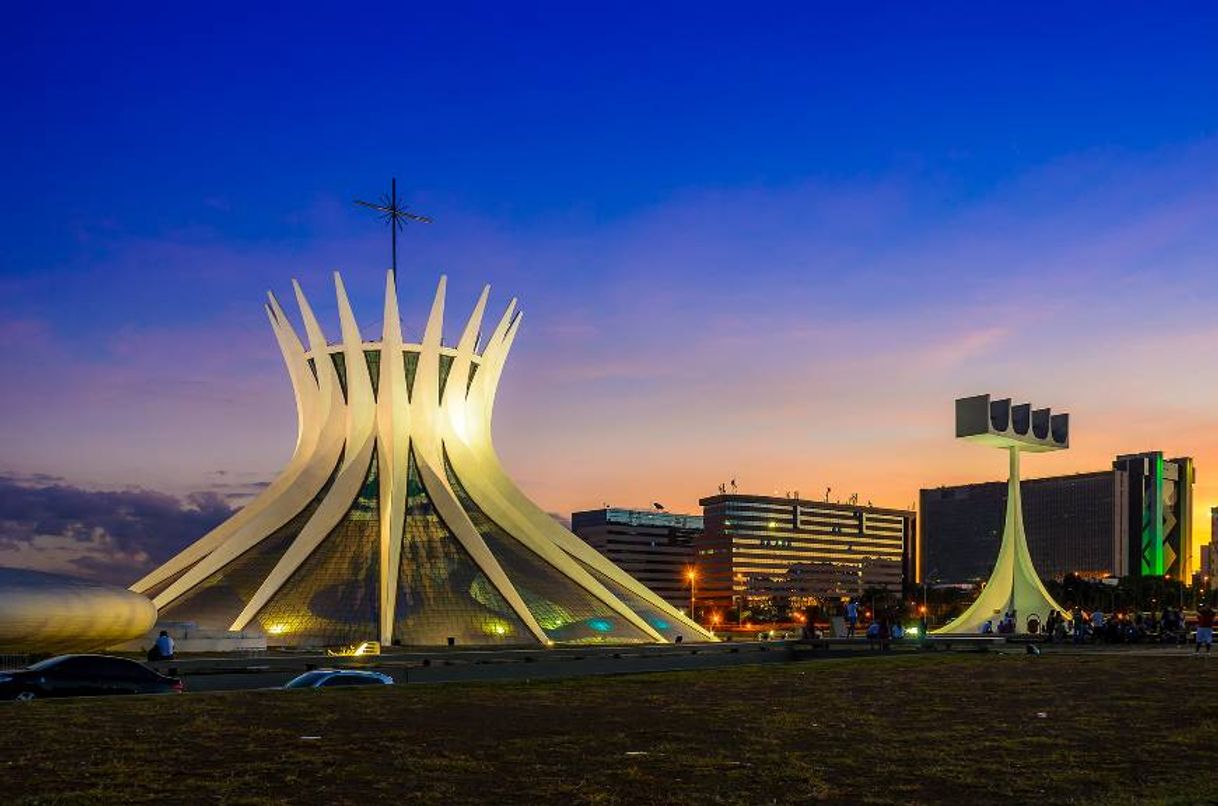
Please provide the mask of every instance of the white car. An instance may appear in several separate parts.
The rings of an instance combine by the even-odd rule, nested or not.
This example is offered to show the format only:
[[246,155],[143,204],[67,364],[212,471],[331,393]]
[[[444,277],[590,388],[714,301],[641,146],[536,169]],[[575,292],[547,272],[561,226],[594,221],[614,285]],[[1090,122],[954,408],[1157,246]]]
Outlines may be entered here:
[[290,681],[283,687],[287,689],[310,689],[394,684],[393,678],[380,672],[351,669],[319,669],[306,672]]

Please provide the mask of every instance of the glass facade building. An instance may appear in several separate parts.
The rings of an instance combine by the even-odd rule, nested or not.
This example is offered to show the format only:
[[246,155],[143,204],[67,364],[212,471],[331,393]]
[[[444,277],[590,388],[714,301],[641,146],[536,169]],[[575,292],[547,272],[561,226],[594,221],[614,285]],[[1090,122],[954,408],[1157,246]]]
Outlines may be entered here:
[[837,598],[844,595],[858,595],[869,589],[901,590],[905,575],[903,561],[907,547],[915,542],[916,517],[912,511],[790,498],[731,494],[721,494],[700,500],[704,510],[704,531],[694,540],[698,588],[698,605],[729,608],[738,604],[741,597],[770,598],[787,595],[802,598]]

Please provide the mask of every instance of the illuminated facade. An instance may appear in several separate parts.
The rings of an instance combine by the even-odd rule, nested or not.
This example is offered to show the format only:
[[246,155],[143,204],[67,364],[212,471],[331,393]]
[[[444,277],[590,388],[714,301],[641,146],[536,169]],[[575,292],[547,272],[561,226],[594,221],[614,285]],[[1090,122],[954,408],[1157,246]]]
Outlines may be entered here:
[[191,622],[209,629],[264,631],[270,645],[323,646],[378,640],[384,645],[509,644],[584,642],[637,643],[711,639],[710,635],[536,507],[509,479],[496,456],[491,439],[491,414],[500,375],[521,320],[513,300],[480,350],[480,330],[490,288],[484,289],[454,348],[441,343],[446,281],[442,277],[419,343],[404,340],[393,273],[387,279],[381,339],[363,340],[340,276],[334,274],[342,340],[329,343],[298,284],[294,286],[308,344],[305,348],[273,294],[266,308],[287,367],[297,404],[298,434],[294,455],[272,484],[234,516],[131,587],[153,598],[163,622]]
[[1115,549],[1117,576],[1166,576],[1188,580],[1192,571],[1192,501],[1194,470],[1191,457],[1168,459],[1160,452],[1151,452],[1118,456],[1112,467],[1116,478]]
[[1049,452],[1068,448],[1069,420],[1066,414],[1053,415],[1048,408],[1033,410],[1030,404],[1012,405],[1010,398],[992,401],[986,394],[956,400],[956,436],[985,446],[1000,448],[1008,452],[1009,472],[1005,520],[1000,548],[992,571],[978,598],[960,616],[935,633],[942,634],[978,633],[988,620],[995,626],[1009,612],[1014,614],[1017,629],[1022,631],[1027,617],[1035,613],[1043,623],[1050,610],[1063,610],[1044,587],[1031,558],[1024,526],[1020,479],[1020,457],[1023,452]]
[[699,605],[731,608],[741,599],[785,598],[815,596],[838,597],[844,589],[854,596],[870,588],[901,591],[904,574],[902,561],[906,546],[914,540],[915,517],[912,511],[790,498],[733,494],[721,494],[700,500],[704,510],[704,531],[695,541]]

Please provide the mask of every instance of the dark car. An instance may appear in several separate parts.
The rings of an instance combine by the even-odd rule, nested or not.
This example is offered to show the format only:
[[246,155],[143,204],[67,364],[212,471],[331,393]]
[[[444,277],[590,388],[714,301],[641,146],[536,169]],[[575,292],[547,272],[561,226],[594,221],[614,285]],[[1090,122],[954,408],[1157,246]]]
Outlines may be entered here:
[[57,656],[32,665],[26,669],[0,672],[0,699],[27,701],[45,697],[91,696],[128,694],[177,693],[184,691],[182,679],[160,674],[133,660],[112,656],[83,654]]
[[320,669],[306,672],[287,683],[284,688],[292,689],[305,688],[309,689],[377,685],[392,685],[395,681],[389,676],[378,672],[352,669]]

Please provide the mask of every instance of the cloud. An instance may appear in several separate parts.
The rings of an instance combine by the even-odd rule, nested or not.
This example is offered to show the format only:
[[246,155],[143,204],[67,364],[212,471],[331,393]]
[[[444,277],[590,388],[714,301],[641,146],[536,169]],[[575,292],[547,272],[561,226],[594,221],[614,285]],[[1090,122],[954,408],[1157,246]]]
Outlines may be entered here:
[[[498,398],[495,442],[514,477],[546,509],[566,511],[617,501],[663,500],[685,511],[733,474],[752,490],[848,488],[880,502],[904,506],[921,486],[994,477],[994,457],[952,445],[951,398],[989,390],[1072,411],[1078,425],[1075,449],[1040,462],[1045,474],[1102,467],[1117,453],[1158,447],[1199,457],[1198,509],[1215,499],[1212,401],[1218,398],[1218,342],[1209,326],[1218,238],[1218,195],[1207,181],[1218,166],[1218,140],[1133,154],[1074,155],[984,186],[959,187],[939,176],[917,173],[771,186],[687,188],[622,216],[519,223],[442,205],[434,209],[445,225],[412,242],[401,294],[405,327],[417,338],[441,267],[450,274],[446,336],[452,343],[484,279],[494,284],[488,328],[509,294],[519,294],[526,317]],[[378,330],[385,241],[335,203],[301,214],[302,240],[248,242],[222,233],[164,233],[151,240],[109,239],[99,260],[78,260],[64,289],[57,273],[26,271],[19,282],[0,277],[0,360],[0,444],[9,467],[64,476],[83,487],[137,484],[176,494],[207,489],[231,504],[248,499],[288,456],[295,426],[290,389],[258,301],[263,287],[274,288],[300,329],[286,278],[298,274],[329,337],[338,334],[329,267],[342,268],[364,334]],[[77,536],[74,550],[106,534]],[[94,299],[100,286],[113,289],[103,305]],[[1116,386],[1124,411],[1113,411]]]
[[976,330],[963,331],[940,343],[933,346],[924,353],[923,357],[925,362],[929,367],[937,370],[952,369],[965,362],[984,355],[1011,334],[1007,327],[984,327]]
[[26,476],[0,475],[0,565],[72,574],[126,586],[232,515],[234,510],[224,497],[215,491],[193,493],[182,498],[151,490],[96,491]]

